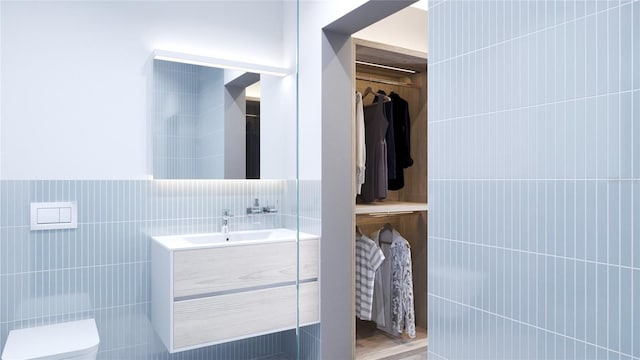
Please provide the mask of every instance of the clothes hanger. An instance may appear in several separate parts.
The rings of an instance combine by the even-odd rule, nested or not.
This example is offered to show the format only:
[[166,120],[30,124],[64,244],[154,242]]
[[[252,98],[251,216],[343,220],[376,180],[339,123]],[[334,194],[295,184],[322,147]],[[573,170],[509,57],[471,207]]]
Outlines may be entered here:
[[368,86],[365,90],[362,96],[362,99],[364,99],[367,95],[372,94],[377,98],[382,97],[382,101],[385,102],[389,102],[393,100],[385,94],[383,94],[375,92],[374,91],[371,86]]
[[367,95],[372,94],[375,96],[376,94],[370,86],[368,87],[367,87],[363,93],[362,98],[364,99]]
[[384,94],[377,94],[376,97],[382,97],[383,102],[390,102],[393,100],[390,97]]
[[360,237],[364,236],[359,226],[356,225],[355,228],[355,234],[356,236],[360,236]]
[[383,97],[383,102],[389,102],[393,100],[388,96],[384,90],[381,89],[380,88],[376,94],[377,97]]
[[368,94],[372,94],[377,98],[382,98],[382,102],[389,102],[393,100],[385,94],[377,92],[374,92],[372,88],[370,86],[366,88],[362,97],[364,99]]
[[386,241],[382,235],[383,235],[383,232],[387,231],[392,232],[393,230],[393,226],[389,223],[385,223],[381,229],[378,235],[379,236],[379,240],[381,243],[392,244],[393,240],[391,235],[391,241]]

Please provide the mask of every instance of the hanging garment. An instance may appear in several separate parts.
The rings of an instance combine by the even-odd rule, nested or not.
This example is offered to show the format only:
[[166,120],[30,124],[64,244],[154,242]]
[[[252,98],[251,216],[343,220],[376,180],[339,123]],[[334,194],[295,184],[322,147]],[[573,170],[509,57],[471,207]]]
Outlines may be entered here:
[[385,259],[379,269],[380,281],[382,293],[374,293],[374,300],[383,302],[383,311],[382,316],[384,316],[383,320],[378,319],[374,320],[377,324],[377,328],[390,334],[397,336],[398,334],[393,331],[391,319],[392,317],[391,308],[392,281],[391,258],[391,251],[390,247],[393,240],[393,233],[390,231],[384,231],[380,230],[372,234],[371,237],[374,242],[378,243],[385,257]]
[[364,184],[365,180],[366,145],[365,144],[365,128],[363,107],[362,94],[358,92],[356,92],[356,148],[356,194],[361,194],[362,185]]
[[355,299],[356,303],[356,316],[363,320],[371,320],[372,313],[373,297],[375,274],[376,271],[384,260],[384,255],[378,246],[369,238],[365,236],[360,236],[356,238],[356,278],[355,291],[356,295]]
[[410,247],[408,241],[401,237],[394,229],[394,240],[391,245],[392,289],[392,326],[395,333],[401,333],[404,331],[412,338],[416,337],[414,300],[413,289],[411,256]]
[[[381,244],[378,239],[373,239],[373,240],[383,253],[385,259],[377,269],[375,275],[373,300],[372,315],[371,320],[376,323],[378,327],[383,328],[387,325],[385,314],[385,293],[390,294],[391,290],[390,276],[391,272],[391,264],[389,254],[390,256],[390,244],[385,243]],[[384,274],[388,274],[389,276],[384,277]],[[388,291],[385,292],[385,286]]]
[[[387,176],[389,180],[396,179],[396,172],[397,174],[396,165],[395,138],[394,130],[393,117],[393,101],[384,101],[384,110],[385,114],[388,124],[387,131],[385,135],[385,139],[387,144]],[[372,102],[376,102],[381,101],[380,97],[376,96]],[[388,95],[382,90],[378,90],[377,94]]]
[[395,145],[396,165],[396,174],[395,179],[388,181],[389,190],[398,190],[404,187],[404,169],[413,165],[413,161],[410,152],[411,147],[410,144],[410,116],[408,102],[400,97],[397,93],[392,92],[389,96],[392,100],[393,106],[393,118]]
[[376,200],[387,198],[388,183],[387,164],[387,149],[385,137],[388,124],[384,112],[383,102],[380,102],[364,106],[365,139],[366,151],[365,174],[365,182],[362,187],[360,199],[365,202],[372,202]]
[[415,315],[413,289],[411,256],[409,244],[396,230],[381,230],[372,234],[372,239],[380,244],[381,249],[386,258],[380,268],[384,303],[384,312],[385,324],[378,323],[376,327],[396,337],[405,331],[412,339],[416,335],[415,326]]

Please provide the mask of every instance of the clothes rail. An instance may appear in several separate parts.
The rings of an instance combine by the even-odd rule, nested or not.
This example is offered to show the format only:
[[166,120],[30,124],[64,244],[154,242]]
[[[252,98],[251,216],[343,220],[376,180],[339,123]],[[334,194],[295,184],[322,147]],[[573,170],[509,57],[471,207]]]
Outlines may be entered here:
[[359,80],[370,82],[392,85],[404,87],[420,89],[422,87],[410,83],[395,81],[391,80],[381,79],[370,77],[366,77],[358,75],[357,74],[356,79]]

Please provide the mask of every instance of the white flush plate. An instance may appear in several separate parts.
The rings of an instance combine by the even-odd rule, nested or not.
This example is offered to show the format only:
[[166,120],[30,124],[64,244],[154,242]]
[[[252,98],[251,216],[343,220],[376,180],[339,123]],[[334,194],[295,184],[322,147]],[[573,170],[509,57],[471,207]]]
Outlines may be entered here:
[[71,229],[77,228],[77,206],[76,202],[41,202],[39,203],[31,203],[31,230]]

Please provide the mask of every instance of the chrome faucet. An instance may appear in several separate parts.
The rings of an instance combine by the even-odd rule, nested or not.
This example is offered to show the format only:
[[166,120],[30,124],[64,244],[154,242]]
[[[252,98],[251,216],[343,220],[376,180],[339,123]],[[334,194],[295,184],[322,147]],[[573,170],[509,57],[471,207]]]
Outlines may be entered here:
[[229,219],[234,215],[231,215],[229,210],[227,209],[223,209],[222,212],[223,212],[222,217],[222,221],[221,232],[226,235],[229,233]]
[[247,207],[247,214],[250,215],[264,214],[275,213],[277,212],[277,208],[274,206],[267,206],[261,207],[258,198],[255,198],[254,201],[253,206],[249,207]]
[[247,208],[247,214],[251,215],[252,214],[258,214],[262,213],[262,209],[259,204],[259,200],[260,199],[256,198],[254,200],[253,206]]

